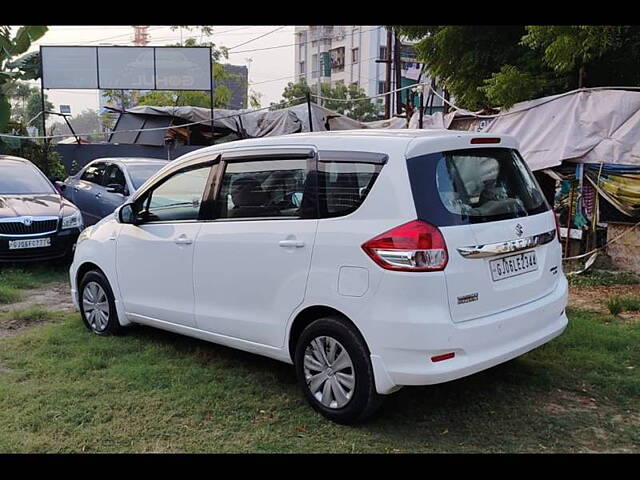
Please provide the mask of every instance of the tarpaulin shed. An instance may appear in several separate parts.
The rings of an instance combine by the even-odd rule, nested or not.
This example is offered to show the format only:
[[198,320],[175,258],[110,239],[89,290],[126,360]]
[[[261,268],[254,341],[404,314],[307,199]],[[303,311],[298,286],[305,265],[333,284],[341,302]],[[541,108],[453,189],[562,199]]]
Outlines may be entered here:
[[[211,109],[197,107],[174,107],[136,106],[121,113],[108,143],[152,145],[163,145],[166,137],[178,137],[187,143],[207,145],[211,138]],[[276,110],[237,110],[215,109],[213,121],[216,137],[233,133],[239,138],[255,138],[304,132],[310,131],[308,105],[304,103],[295,106]],[[361,122],[312,103],[311,108],[312,131],[343,130],[370,128],[405,128],[406,120],[399,118],[369,122]],[[135,130],[171,126],[169,129],[151,130],[142,132],[130,131]],[[184,127],[180,125],[195,123],[200,124]]]
[[[559,165],[563,162],[640,165],[640,91],[608,88],[591,88],[578,90],[515,104],[512,108],[494,115],[480,117],[470,112],[457,110],[447,115],[439,113],[423,118],[423,128],[442,128],[508,134],[517,138],[520,144],[520,151],[532,170],[539,170]],[[408,128],[418,128],[418,114],[414,114]]]

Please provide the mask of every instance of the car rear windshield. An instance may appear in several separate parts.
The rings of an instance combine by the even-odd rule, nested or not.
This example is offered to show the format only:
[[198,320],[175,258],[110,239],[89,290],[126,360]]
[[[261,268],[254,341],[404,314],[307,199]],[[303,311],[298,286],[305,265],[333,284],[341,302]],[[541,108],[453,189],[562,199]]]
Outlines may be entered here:
[[27,195],[32,194],[50,194],[55,192],[51,185],[40,172],[30,165],[26,164],[11,164],[3,165],[0,160],[0,195],[5,194]]
[[[435,203],[440,207],[439,224],[456,224],[488,222],[533,215],[547,211],[549,207],[533,176],[516,150],[501,148],[485,148],[450,151],[435,155],[428,155],[429,159],[410,159],[409,166],[413,194],[418,210],[428,208],[425,204],[430,203],[433,215],[439,212],[433,208]],[[428,190],[437,192],[437,197],[427,201]],[[425,215],[430,216],[429,212],[423,211]],[[432,192],[430,197],[436,197]]]
[[133,187],[137,190],[145,181],[162,168],[165,164],[152,164],[150,165],[131,165],[127,167],[131,180]]

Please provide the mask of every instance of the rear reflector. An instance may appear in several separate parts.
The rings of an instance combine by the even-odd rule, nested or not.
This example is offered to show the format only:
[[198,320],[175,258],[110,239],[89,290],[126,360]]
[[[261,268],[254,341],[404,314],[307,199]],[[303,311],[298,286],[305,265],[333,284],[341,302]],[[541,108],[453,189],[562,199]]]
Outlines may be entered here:
[[456,357],[454,352],[450,352],[448,353],[431,357],[431,361],[434,362],[438,362],[449,359]]
[[555,221],[557,238],[558,242],[560,242],[561,244],[560,231],[560,226],[559,215],[554,209],[553,212]]
[[472,144],[493,144],[500,143],[501,139],[498,137],[475,137],[470,140],[471,145]]
[[381,267],[389,270],[406,271],[437,271],[445,269],[448,259],[448,254],[444,238],[438,228],[426,222],[419,220],[415,220],[394,228],[373,238],[362,245],[363,250]]

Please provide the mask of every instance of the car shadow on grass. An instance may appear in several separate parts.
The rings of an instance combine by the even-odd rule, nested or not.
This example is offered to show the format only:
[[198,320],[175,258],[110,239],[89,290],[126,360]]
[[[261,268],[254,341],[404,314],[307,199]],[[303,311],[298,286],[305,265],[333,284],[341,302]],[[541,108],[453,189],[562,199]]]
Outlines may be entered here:
[[[361,424],[343,428],[351,428],[363,431],[374,437],[394,438],[400,445],[404,440],[414,444],[430,440],[442,444],[442,437],[446,437],[447,442],[465,443],[471,434],[480,439],[497,435],[517,437],[523,430],[536,430],[537,426],[527,422],[526,417],[535,414],[535,397],[553,388],[536,367],[521,359],[515,359],[485,371],[454,381],[436,385],[404,388],[386,398],[380,411],[372,418]],[[293,366],[258,355],[170,332],[136,324],[127,333],[145,341],[156,342],[172,349],[174,353],[203,365],[213,364],[227,366],[239,374],[259,379],[267,377],[271,380],[262,384],[265,399],[285,395],[290,396],[299,407],[311,410],[298,386]]]

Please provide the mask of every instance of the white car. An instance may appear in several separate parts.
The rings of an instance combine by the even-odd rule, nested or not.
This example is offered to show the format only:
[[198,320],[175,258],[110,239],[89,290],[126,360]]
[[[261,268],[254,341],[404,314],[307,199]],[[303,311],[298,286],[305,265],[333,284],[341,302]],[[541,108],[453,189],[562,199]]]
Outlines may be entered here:
[[85,230],[80,236],[70,272],[73,298],[88,328],[100,335],[114,333],[135,322],[222,344],[294,364],[300,384],[313,407],[331,420],[349,424],[372,415],[384,396],[405,386],[435,384],[466,376],[524,354],[561,334],[566,327],[567,281],[563,274],[556,218],[511,137],[455,131],[359,130],[303,134],[238,141],[200,149],[172,162],[148,180],[114,215]]

